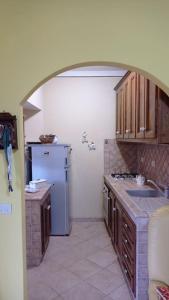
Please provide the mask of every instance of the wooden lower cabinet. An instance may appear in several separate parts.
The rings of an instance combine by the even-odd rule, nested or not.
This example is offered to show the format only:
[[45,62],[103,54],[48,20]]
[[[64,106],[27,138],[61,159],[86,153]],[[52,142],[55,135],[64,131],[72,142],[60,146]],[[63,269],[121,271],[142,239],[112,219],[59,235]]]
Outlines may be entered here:
[[42,254],[44,254],[48,246],[50,233],[51,231],[51,206],[50,193],[47,198],[45,200],[41,206],[41,234],[42,250]]
[[135,225],[121,204],[112,192],[110,194],[110,198],[113,199],[112,212],[112,228],[111,237],[114,248],[117,254],[120,265],[129,287],[134,295],[135,297],[136,293],[136,227]]

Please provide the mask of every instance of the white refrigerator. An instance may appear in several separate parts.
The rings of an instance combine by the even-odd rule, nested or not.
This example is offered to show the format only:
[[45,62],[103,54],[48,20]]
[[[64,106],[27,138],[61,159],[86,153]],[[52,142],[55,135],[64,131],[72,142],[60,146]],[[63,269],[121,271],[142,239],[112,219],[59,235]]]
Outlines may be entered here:
[[71,168],[70,159],[71,149],[70,145],[64,144],[29,144],[28,150],[31,163],[31,176],[32,180],[41,179],[47,179],[50,184],[52,184],[51,191],[51,235],[69,235],[71,230],[70,204],[70,166]]

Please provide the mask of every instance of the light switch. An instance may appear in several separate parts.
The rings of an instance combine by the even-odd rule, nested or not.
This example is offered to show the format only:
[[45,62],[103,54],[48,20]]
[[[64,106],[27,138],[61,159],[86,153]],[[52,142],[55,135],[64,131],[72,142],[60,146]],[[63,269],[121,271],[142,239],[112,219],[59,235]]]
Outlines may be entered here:
[[12,205],[10,204],[4,203],[0,203],[0,214],[3,215],[11,215],[12,211]]

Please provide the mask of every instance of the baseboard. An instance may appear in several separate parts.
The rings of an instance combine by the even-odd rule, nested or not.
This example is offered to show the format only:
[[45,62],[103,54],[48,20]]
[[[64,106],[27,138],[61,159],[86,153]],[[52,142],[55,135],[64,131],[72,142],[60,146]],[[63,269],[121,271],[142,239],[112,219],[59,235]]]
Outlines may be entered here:
[[72,218],[72,222],[102,222],[105,220],[102,218]]

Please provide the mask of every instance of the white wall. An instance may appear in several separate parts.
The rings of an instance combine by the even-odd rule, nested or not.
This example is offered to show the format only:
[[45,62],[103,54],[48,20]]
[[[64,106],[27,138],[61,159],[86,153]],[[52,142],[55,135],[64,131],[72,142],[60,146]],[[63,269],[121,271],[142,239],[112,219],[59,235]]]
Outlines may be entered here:
[[[115,138],[115,93],[113,88],[121,78],[101,77],[97,77],[70,78],[58,77],[49,81],[43,86],[44,108],[44,132],[49,134],[52,133],[58,135],[60,143],[70,143],[73,149],[72,154],[72,216],[75,218],[95,218],[102,217],[102,187],[104,168],[104,138]],[[82,131],[87,131],[89,140],[96,142],[96,151],[89,151],[87,145],[81,143]]]
[[41,87],[33,93],[31,97],[27,101],[41,110],[38,112],[31,111],[29,112],[27,111],[28,114],[30,114],[34,113],[34,115],[29,118],[26,119],[24,123],[24,129],[25,141],[28,142],[35,141],[39,141],[39,136],[44,133],[44,117],[43,98],[43,87]]

